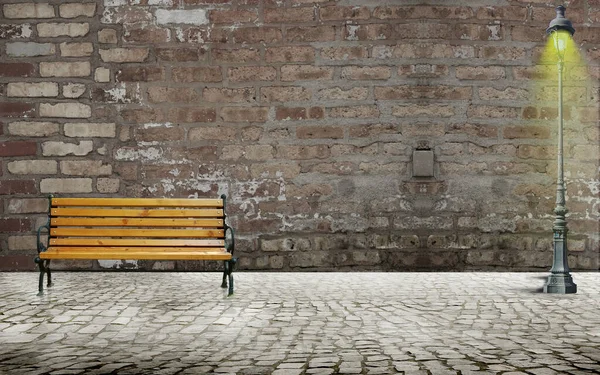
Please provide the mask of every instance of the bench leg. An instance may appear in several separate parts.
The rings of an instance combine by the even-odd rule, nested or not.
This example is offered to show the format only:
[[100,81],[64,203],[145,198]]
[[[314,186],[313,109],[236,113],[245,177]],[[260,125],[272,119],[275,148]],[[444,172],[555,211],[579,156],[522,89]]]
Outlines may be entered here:
[[224,267],[223,277],[222,281],[221,288],[227,288],[228,284],[227,286],[228,267],[228,261],[223,261]]
[[45,271],[44,261],[38,258],[35,259],[36,263],[38,263],[39,268],[40,272],[39,279],[39,289],[38,296],[44,295],[43,294],[43,288],[44,274],[46,270]]
[[229,296],[233,295],[234,291],[234,284],[233,273],[234,265],[237,261],[237,258],[233,258],[228,262],[228,264],[229,287],[228,296]]
[[48,280],[47,284],[47,288],[48,287],[52,286],[51,276],[51,272],[50,265],[51,260],[48,260],[45,266]]

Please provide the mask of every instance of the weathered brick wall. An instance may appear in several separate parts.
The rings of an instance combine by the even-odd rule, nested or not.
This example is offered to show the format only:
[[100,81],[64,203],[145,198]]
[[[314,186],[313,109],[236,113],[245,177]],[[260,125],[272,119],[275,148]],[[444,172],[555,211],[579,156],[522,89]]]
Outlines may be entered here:
[[[544,31],[554,14],[554,1],[438,1],[439,5],[421,5],[418,1],[322,0],[136,0],[60,1],[2,0],[0,18],[0,269],[33,268],[34,229],[45,221],[48,193],[64,196],[215,196],[228,193],[232,224],[238,229],[240,265],[242,269],[373,269],[396,270],[433,269],[549,269],[552,256],[551,248],[556,166],[556,103],[535,100],[536,63],[544,43]],[[600,1],[569,1],[567,15],[576,24],[575,39],[589,67],[568,72],[565,144],[570,236],[570,267],[577,269],[599,269],[599,153]],[[418,148],[434,151],[434,177],[413,177],[413,152]],[[162,264],[160,268],[203,268],[203,264]]]

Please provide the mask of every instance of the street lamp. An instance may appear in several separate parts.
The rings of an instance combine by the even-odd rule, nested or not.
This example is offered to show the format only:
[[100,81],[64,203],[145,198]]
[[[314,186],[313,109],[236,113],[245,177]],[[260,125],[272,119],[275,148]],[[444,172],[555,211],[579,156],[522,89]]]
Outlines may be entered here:
[[575,31],[570,21],[565,18],[565,7],[559,5],[556,9],[557,15],[550,23],[545,33],[552,39],[557,58],[558,78],[558,158],[557,181],[557,191],[556,206],[554,212],[556,216],[553,225],[553,236],[554,254],[553,265],[550,271],[551,272],[543,289],[545,293],[568,294],[577,292],[577,287],[572,278],[569,272],[568,262],[567,235],[568,230],[565,216],[568,211],[565,206],[565,187],[563,175],[563,89],[562,84],[565,59],[565,53],[569,40]]

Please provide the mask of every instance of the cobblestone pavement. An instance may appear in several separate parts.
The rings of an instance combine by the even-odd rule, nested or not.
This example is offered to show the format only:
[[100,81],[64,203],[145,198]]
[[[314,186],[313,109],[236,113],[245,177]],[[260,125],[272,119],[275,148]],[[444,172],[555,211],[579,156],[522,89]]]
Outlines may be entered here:
[[600,273],[573,273],[580,292],[575,295],[551,295],[538,293],[546,274],[540,273],[236,273],[236,294],[230,297],[220,287],[220,273],[77,273],[57,272],[53,274],[55,285],[41,297],[36,295],[37,273],[0,273],[0,374],[261,374],[284,375],[309,374],[536,374],[600,374]]

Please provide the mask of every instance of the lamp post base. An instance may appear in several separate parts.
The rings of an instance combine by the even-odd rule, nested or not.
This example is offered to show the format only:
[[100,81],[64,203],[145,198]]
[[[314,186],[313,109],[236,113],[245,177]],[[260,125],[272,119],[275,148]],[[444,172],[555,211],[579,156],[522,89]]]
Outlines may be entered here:
[[562,294],[573,294],[577,292],[577,286],[574,282],[570,274],[558,274],[551,274],[543,288],[543,293]]

